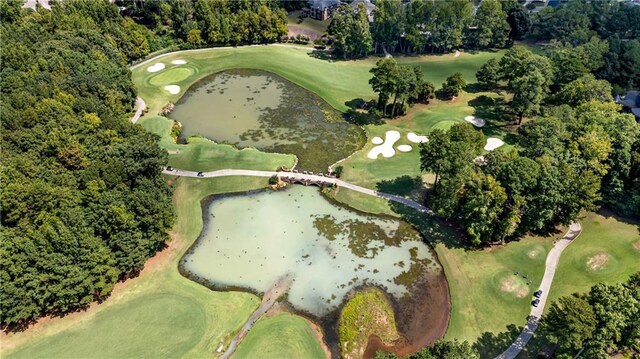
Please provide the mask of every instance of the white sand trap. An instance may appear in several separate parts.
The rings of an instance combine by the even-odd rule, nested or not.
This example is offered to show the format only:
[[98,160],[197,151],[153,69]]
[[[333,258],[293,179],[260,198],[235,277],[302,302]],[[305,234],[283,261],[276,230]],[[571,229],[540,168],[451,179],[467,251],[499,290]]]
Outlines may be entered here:
[[412,146],[408,145],[400,145],[396,148],[401,152],[410,152],[412,150]]
[[412,132],[411,132],[407,134],[407,139],[412,142],[415,143],[424,143],[429,141],[427,136],[422,135],[418,135]]
[[494,150],[504,145],[504,141],[498,138],[490,137],[491,138],[487,138],[487,142],[483,150],[490,151]]
[[376,145],[379,145],[383,143],[385,141],[380,137],[377,136],[372,138],[372,143]]
[[180,86],[176,85],[168,85],[164,86],[164,89],[168,91],[169,93],[174,94],[178,94],[180,91]]
[[400,138],[400,132],[393,130],[391,131],[387,131],[385,135],[385,142],[382,144],[375,147],[369,151],[368,156],[371,159],[377,159],[378,155],[381,154],[386,158],[394,157],[395,153],[393,146]]
[[476,127],[481,127],[485,126],[485,120],[474,116],[466,116],[464,120],[470,123]]
[[149,72],[157,72],[164,69],[165,67],[164,63],[157,63],[153,65],[148,67],[147,70]]
[[182,60],[178,59],[180,60],[175,60],[171,61],[172,64],[177,65],[182,65],[188,63],[184,60]]
[[460,51],[456,51],[454,57],[459,57],[461,55]]

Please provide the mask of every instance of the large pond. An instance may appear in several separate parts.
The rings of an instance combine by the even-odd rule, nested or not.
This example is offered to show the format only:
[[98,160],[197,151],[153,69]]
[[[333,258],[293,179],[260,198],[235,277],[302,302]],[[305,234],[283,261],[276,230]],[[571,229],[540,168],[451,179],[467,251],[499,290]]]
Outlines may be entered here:
[[231,70],[218,73],[205,78],[192,86],[176,105],[170,116],[183,124],[183,136],[200,135],[218,142],[233,144],[241,148],[251,146],[268,152],[291,153],[298,156],[300,168],[320,172],[326,171],[328,166],[349,155],[361,147],[365,140],[364,132],[358,127],[344,121],[341,114],[313,93],[274,74],[256,70]]
[[[441,267],[432,250],[412,226],[402,221],[366,215],[335,205],[324,198],[316,188],[294,186],[285,191],[268,191],[239,196],[225,196],[203,202],[203,215],[205,223],[201,236],[180,262],[182,273],[216,290],[241,289],[263,294],[280,279],[287,276],[292,280],[287,300],[295,310],[319,318],[338,310],[349,292],[363,286],[376,286],[385,290],[392,297],[397,310],[402,304],[403,308],[399,314],[399,329],[411,340],[412,333],[421,338],[428,330],[431,314],[436,312],[438,331],[444,330],[448,316],[448,294]],[[443,324],[440,318],[445,312]],[[425,293],[426,289],[435,293]]]

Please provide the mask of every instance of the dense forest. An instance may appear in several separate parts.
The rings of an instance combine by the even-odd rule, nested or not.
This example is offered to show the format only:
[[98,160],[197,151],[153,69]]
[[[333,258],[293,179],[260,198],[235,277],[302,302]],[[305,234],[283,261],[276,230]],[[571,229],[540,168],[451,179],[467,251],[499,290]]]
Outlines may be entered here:
[[173,220],[170,188],[161,177],[161,171],[167,160],[167,154],[158,145],[156,136],[128,122],[136,95],[126,63],[149,52],[147,29],[121,17],[115,6],[96,1],[66,1],[56,5],[52,11],[21,10],[19,1],[2,1],[0,6],[2,48],[0,54],[2,100],[0,110],[3,155],[0,186],[2,204],[0,239],[0,319],[3,327],[20,327],[45,314],[56,314],[82,307],[109,294],[117,281],[139,272],[147,259],[163,247]]

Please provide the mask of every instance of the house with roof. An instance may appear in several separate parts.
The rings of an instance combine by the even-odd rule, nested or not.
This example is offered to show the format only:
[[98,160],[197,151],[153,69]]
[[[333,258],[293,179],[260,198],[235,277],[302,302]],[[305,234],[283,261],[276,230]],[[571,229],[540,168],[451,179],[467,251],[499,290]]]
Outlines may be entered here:
[[341,3],[340,0],[308,0],[308,9],[304,9],[304,13],[308,14],[309,17],[319,20],[324,21],[330,18],[335,10],[339,7]]
[[351,4],[354,10],[358,9],[359,4],[363,4],[364,7],[367,13],[368,20],[369,22],[373,22],[374,16],[374,11],[376,7],[370,0],[354,0]]
[[640,120],[640,91],[628,91],[625,95],[621,97],[622,96],[616,95],[615,102],[630,110],[636,117],[636,118]]

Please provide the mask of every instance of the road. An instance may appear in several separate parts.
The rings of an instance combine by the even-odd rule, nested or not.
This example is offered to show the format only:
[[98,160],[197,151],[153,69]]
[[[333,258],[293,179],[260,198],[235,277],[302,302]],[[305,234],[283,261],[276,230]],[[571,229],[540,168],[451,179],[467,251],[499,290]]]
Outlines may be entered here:
[[545,270],[543,278],[539,288],[543,293],[540,299],[540,304],[536,307],[532,306],[530,314],[526,324],[518,338],[512,345],[495,359],[514,359],[527,344],[532,337],[538,327],[539,321],[543,313],[550,289],[561,254],[573,240],[579,236],[582,230],[581,224],[577,222],[573,222],[570,226],[568,231],[563,238],[557,241],[554,246],[548,254],[546,259]]

